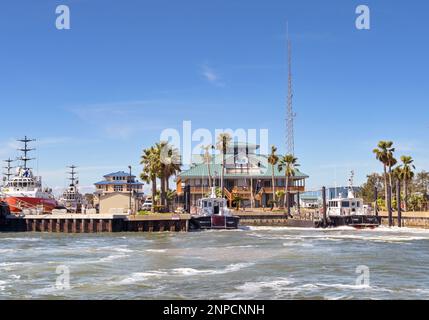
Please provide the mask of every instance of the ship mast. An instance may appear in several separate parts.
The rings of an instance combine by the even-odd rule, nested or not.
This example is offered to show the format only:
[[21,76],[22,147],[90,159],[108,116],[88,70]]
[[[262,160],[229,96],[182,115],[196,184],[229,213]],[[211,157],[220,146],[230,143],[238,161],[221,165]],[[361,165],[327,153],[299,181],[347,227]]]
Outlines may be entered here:
[[12,173],[12,169],[16,168],[12,166],[12,163],[15,161],[13,160],[9,158],[9,159],[3,161],[8,165],[3,168],[6,169],[6,172],[3,173],[4,178],[4,182],[7,183],[14,174]]
[[26,170],[30,169],[32,168],[28,168],[27,165],[29,161],[34,160],[34,158],[29,158],[28,155],[29,152],[36,150],[37,149],[31,148],[29,148],[28,145],[31,142],[37,141],[34,139],[30,139],[26,136],[24,137],[26,138],[17,140],[17,141],[23,143],[25,147],[17,150],[23,152],[23,156],[17,159],[23,162],[23,169]]
[[71,171],[67,173],[70,175],[70,178],[67,178],[71,181],[71,185],[69,186],[74,186],[77,184],[75,183],[77,180],[76,175],[77,177],[77,172],[75,170],[78,168],[74,165],[72,165],[67,168],[71,170]]

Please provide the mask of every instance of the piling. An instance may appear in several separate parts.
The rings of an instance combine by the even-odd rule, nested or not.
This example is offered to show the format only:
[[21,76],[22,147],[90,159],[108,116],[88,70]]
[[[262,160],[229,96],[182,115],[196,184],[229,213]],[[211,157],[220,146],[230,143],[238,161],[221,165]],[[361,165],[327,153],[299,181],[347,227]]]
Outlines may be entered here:
[[322,192],[323,210],[323,227],[327,227],[328,223],[327,214],[327,210],[326,187],[324,187],[322,188]]

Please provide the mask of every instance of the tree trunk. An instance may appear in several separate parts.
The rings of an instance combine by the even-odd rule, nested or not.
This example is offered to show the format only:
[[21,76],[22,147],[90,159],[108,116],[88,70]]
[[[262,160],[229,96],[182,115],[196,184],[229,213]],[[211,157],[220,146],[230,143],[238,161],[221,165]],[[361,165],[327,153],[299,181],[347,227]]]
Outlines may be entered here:
[[289,177],[287,174],[286,179],[285,196],[285,206],[287,206],[287,212],[288,218],[290,215],[290,205],[289,188]]
[[163,176],[161,179],[161,205],[163,210],[165,210],[166,209],[165,204],[166,197],[165,184],[165,179]]
[[391,186],[388,180],[387,168],[388,167],[384,166],[385,185],[386,201],[386,207],[388,212],[389,226],[390,227],[394,226],[393,225],[393,218],[391,204]]
[[151,210],[153,214],[155,211],[155,200],[157,188],[157,183],[156,178],[153,178],[152,181],[152,206]]
[[221,181],[221,186],[222,198],[226,197],[225,196],[224,187],[224,179],[225,163],[225,152],[226,151],[222,150],[222,164]]
[[274,168],[274,165],[272,165],[272,171],[273,169],[272,176],[272,188],[273,200],[273,204],[275,208],[277,207],[276,203],[275,186]]
[[211,188],[213,187],[211,173],[210,165],[208,162],[207,166],[208,172],[209,185],[210,191],[211,193]]
[[404,200],[404,211],[407,212],[408,210],[408,186],[407,179],[404,179],[404,195],[405,193]]

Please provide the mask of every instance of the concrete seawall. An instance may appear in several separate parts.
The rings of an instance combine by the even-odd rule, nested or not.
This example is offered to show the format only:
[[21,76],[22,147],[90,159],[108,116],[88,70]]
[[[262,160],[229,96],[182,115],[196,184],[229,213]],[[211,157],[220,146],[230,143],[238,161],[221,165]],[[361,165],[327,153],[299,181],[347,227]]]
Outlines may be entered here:
[[311,220],[288,219],[285,215],[281,214],[239,214],[240,218],[240,225],[245,226],[269,226],[288,227],[305,228],[309,228],[314,227],[314,222]]
[[94,215],[69,214],[65,215],[30,215],[23,217],[10,216],[2,220],[0,226],[0,231],[9,232],[39,232],[62,233],[93,233],[116,232],[187,232],[189,228],[190,215],[172,215],[134,216]]

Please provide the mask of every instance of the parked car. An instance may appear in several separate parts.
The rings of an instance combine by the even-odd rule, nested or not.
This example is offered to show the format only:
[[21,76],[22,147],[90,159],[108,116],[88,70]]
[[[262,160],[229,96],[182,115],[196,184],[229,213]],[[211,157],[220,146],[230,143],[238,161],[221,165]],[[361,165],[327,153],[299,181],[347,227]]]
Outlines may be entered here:
[[142,208],[142,210],[148,211],[152,209],[153,204],[152,200],[146,200],[143,205]]

